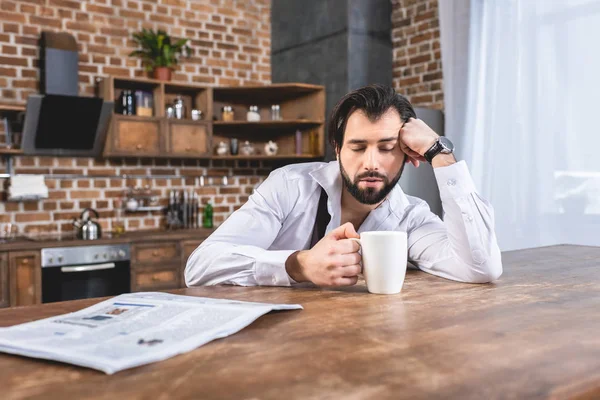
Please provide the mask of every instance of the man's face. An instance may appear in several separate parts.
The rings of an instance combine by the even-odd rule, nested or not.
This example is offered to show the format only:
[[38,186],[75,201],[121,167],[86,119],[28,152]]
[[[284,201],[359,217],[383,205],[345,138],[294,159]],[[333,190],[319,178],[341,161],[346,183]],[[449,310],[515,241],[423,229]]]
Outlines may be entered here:
[[381,202],[395,186],[401,176],[404,165],[405,155],[401,150],[398,143],[398,137],[402,122],[399,113],[391,107],[377,122],[371,122],[363,111],[358,110],[352,113],[347,122],[344,138],[338,157],[342,176],[345,187],[353,197],[361,203],[372,205]]

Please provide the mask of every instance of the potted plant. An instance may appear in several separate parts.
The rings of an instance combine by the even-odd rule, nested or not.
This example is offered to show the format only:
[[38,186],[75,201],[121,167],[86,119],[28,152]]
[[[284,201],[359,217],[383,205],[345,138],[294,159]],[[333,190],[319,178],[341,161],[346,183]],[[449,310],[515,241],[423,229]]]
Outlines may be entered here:
[[156,30],[142,28],[142,31],[133,34],[133,39],[136,43],[141,48],[130,53],[130,56],[142,58],[141,59],[146,71],[151,72],[154,78],[167,81],[171,79],[172,70],[178,63],[180,56],[189,57],[191,53],[191,48],[187,45],[189,39],[182,39],[175,41],[163,30]]

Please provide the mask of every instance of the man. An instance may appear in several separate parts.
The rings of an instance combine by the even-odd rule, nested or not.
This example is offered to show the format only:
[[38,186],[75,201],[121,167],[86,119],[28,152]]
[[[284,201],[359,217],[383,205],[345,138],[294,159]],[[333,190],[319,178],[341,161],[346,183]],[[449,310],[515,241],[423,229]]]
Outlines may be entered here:
[[[328,163],[319,162],[291,165],[275,170],[255,191],[246,204],[233,214],[206,240],[196,249],[187,262],[185,277],[188,286],[222,284],[287,286],[302,282],[311,282],[319,286],[342,286],[355,284],[361,271],[361,258],[358,244],[348,238],[358,238],[361,232],[395,230],[408,232],[408,260],[423,271],[446,278],[463,282],[482,283],[497,279],[502,273],[501,257],[494,232],[494,220],[492,207],[477,194],[465,162],[456,162],[451,142],[439,136],[416,116],[410,102],[389,87],[371,85],[354,91],[343,97],[333,110],[328,132],[338,160]],[[443,223],[423,200],[405,195],[398,184],[405,163],[418,164],[429,161],[433,166],[445,214]],[[324,237],[315,237],[317,213],[319,207],[329,220]]]

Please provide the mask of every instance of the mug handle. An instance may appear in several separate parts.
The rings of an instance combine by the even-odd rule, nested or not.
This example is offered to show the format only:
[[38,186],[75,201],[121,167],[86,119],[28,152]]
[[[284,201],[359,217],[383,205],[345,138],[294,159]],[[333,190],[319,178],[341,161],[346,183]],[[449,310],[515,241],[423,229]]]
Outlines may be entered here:
[[[362,245],[360,239],[354,238],[347,238],[350,240],[354,241],[358,243],[360,247],[359,251],[361,254],[362,257]],[[361,262],[361,271],[360,273],[362,274],[364,270],[364,267],[362,265],[362,260]]]

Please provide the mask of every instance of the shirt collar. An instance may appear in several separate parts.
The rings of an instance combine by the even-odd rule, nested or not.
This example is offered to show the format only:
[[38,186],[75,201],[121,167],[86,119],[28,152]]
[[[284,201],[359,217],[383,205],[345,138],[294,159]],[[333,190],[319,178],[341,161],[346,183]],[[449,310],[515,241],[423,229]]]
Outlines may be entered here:
[[[341,205],[342,178],[338,160],[324,164],[310,173],[313,178],[325,191],[329,198],[329,204],[335,204],[338,209]],[[396,216],[400,220],[403,215],[406,208],[409,204],[409,200],[398,183],[380,206],[371,212],[372,213],[383,208]]]

